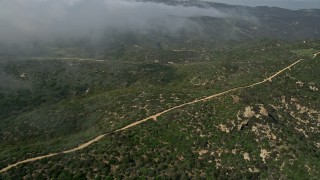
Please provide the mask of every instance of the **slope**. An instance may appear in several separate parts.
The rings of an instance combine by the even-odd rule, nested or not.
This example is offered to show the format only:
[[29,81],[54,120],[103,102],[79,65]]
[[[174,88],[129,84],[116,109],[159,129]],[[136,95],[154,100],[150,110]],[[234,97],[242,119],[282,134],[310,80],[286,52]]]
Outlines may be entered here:
[[[278,123],[279,120],[276,120],[275,116],[277,116],[273,113],[268,113],[276,110],[280,108],[275,105],[266,105],[265,102],[263,106],[263,104],[254,105],[257,107],[251,106],[246,107],[244,113],[239,114],[239,110],[238,113],[237,117],[239,122],[232,121],[231,125],[230,122],[224,122],[229,124],[225,125],[221,124],[216,126],[218,128],[222,131],[228,133],[229,133],[235,129],[241,130],[249,124],[252,128],[252,132],[254,132],[258,137],[258,142],[260,137],[263,141],[267,138],[273,143],[275,143],[274,141],[279,139],[276,138],[280,135],[273,135],[276,134],[273,130],[274,127],[270,128],[269,124],[270,122],[268,121],[275,121]],[[218,95],[213,95],[215,96],[210,96],[205,98],[188,103],[178,106],[172,108],[163,112],[141,121],[128,126],[126,127],[132,127],[151,118],[155,118],[159,116],[172,110],[175,110],[186,105],[190,105],[197,102],[210,99],[217,96]],[[300,60],[291,65],[266,79],[265,80],[255,84],[244,87],[238,88],[221,93],[219,94],[221,95],[225,94],[227,92],[238,90],[249,87],[253,87],[260,84],[268,82],[273,78],[279,75],[283,72],[296,64],[300,62]],[[220,150],[218,152],[218,156],[213,153],[215,157],[216,161],[216,166],[218,170],[221,165],[221,159],[219,160],[221,153],[230,153],[231,149],[230,151],[226,150],[219,152]],[[261,157],[263,162],[266,163],[266,158],[267,160],[270,156],[270,152],[266,149],[261,149],[260,156]],[[262,171],[260,167],[253,166],[248,168],[249,172],[264,175],[265,172],[266,174],[265,169],[264,169],[262,174],[258,172]],[[318,173],[316,170],[317,165],[312,163],[314,162],[313,161],[309,159],[311,161],[307,161],[312,164],[312,166],[310,171],[309,169],[309,175],[314,175]],[[311,117],[312,116],[318,112],[316,110],[306,109],[306,107],[302,108],[303,106],[299,105],[296,106],[298,107],[306,112],[310,115],[309,113],[311,113]],[[256,126],[254,126],[248,122],[252,121],[256,121],[256,119],[262,119],[265,124],[259,124]],[[245,161],[250,161],[250,154],[247,152],[241,152],[239,153],[243,155]],[[208,149],[207,151],[206,148],[199,150],[199,157],[208,154]],[[307,88],[314,89],[316,89],[317,85],[318,82],[309,82],[313,85]],[[306,137],[310,135],[305,134],[306,133],[302,128],[302,130],[296,127],[295,128],[298,132],[303,133]],[[307,64],[305,68],[310,68],[310,64],[312,69],[313,66],[314,68],[314,62],[312,62]],[[247,93],[243,93],[245,94],[240,95],[241,99],[247,99]],[[289,78],[296,77],[297,76],[293,73],[290,73]],[[179,118],[175,117],[179,122],[184,119],[186,118],[183,117]],[[282,147],[285,149],[278,149],[278,151],[282,151],[289,150],[285,147]],[[259,91],[263,91],[260,93],[265,93],[263,89],[264,88],[258,88],[258,92]],[[197,144],[203,142],[197,140],[192,142]],[[197,132],[202,134],[201,136],[206,137],[202,133],[202,132],[199,132],[199,127],[195,133]],[[278,176],[280,171],[278,171],[273,175],[276,177]],[[229,171],[229,170],[224,169],[227,167],[223,166],[222,165],[222,170]],[[236,149],[234,153],[232,149],[232,154],[238,154]],[[272,147],[272,144],[267,144],[268,148]],[[212,118],[206,118],[203,120],[207,121],[211,119]],[[308,76],[304,75],[306,76],[308,80],[313,79]],[[275,166],[273,167],[271,163],[271,167],[275,168],[279,168],[279,166]],[[185,158],[180,156],[180,161],[181,161]],[[223,105],[227,106],[229,105],[224,103],[226,102],[222,102]],[[263,146],[264,142],[263,143],[259,143],[259,146]],[[251,96],[251,100],[255,98],[256,96]],[[283,161],[284,163],[280,167],[285,166],[286,163]],[[168,113],[170,114],[164,116],[171,116],[172,114],[173,113]],[[208,126],[201,126],[200,131],[201,131],[201,128],[204,128]],[[280,101],[286,104],[284,99]],[[85,147],[91,143],[89,143],[81,147]],[[249,90],[253,92],[257,91],[257,90]],[[311,95],[307,97],[313,97],[312,92]],[[183,114],[177,113],[179,114],[184,116],[185,114],[184,112]],[[66,152],[75,152],[72,150],[68,151]],[[316,99],[315,101],[311,101],[317,103],[318,102]],[[260,109],[260,111],[255,110],[256,108]],[[206,112],[206,109],[200,108],[203,110]],[[316,54],[312,57],[316,58]],[[276,114],[280,117],[281,120],[281,115]],[[120,129],[120,131],[125,129],[127,128],[122,128],[124,129]],[[111,134],[111,138],[115,135]],[[80,148],[76,148],[76,150],[82,149]],[[274,85],[273,81],[271,85],[271,86]],[[281,82],[280,85],[283,85],[283,82]],[[224,115],[226,115],[227,114],[222,114],[226,117],[229,117]],[[203,175],[200,172],[199,176]],[[259,133],[258,129],[261,131],[259,135]],[[311,166],[311,165],[306,165],[307,167]],[[195,114],[193,113],[186,113],[189,114]],[[207,116],[207,113],[203,115]],[[313,140],[309,141],[307,142],[312,142]],[[222,119],[217,118],[221,121]],[[99,139],[102,138],[100,135]],[[284,154],[288,153],[289,152],[285,152]],[[282,79],[283,77],[285,75],[282,75]],[[264,117],[269,117],[265,119]],[[247,177],[246,173],[244,175]],[[193,108],[190,109],[193,111]],[[228,126],[232,126],[233,127],[228,127]],[[240,136],[243,137],[243,134]],[[280,142],[281,142],[281,138],[280,137]],[[285,77],[289,75],[287,74]],[[93,142],[95,142],[96,138]],[[149,149],[152,147],[148,147]],[[254,160],[258,162],[256,159]],[[208,103],[204,103],[207,104],[208,106]],[[177,135],[173,136],[176,137]],[[280,164],[275,163],[278,165]],[[299,95],[299,93],[296,94]],[[259,99],[260,95],[259,97],[257,97]],[[281,158],[283,158],[282,155]],[[288,168],[285,169],[288,170]],[[306,70],[301,70],[304,71]],[[271,106],[271,111],[270,109]],[[189,109],[191,108],[186,108]],[[179,109],[178,112],[180,111]],[[315,133],[317,132],[316,130]],[[316,146],[316,141],[315,144]],[[289,153],[290,155],[290,150]],[[120,160],[121,162],[121,157]],[[39,159],[34,159],[37,160]],[[240,167],[235,167],[238,168]],[[191,172],[194,173],[196,172]],[[297,175],[299,174],[294,174]]]

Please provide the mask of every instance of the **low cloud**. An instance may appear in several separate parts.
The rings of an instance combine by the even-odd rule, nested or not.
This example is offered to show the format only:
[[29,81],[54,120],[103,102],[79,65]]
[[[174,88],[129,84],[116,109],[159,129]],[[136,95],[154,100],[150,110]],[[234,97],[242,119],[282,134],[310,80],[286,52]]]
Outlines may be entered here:
[[205,8],[180,6],[172,6],[164,4],[148,2],[138,2],[131,0],[53,0],[0,0],[0,42],[8,42],[15,43],[23,41],[27,41],[36,39],[45,40],[51,40],[58,37],[76,37],[91,36],[97,38],[98,35],[104,33],[106,29],[115,29],[119,31],[137,31],[141,32],[164,28],[165,29],[173,32],[181,28],[192,24],[186,17],[204,16],[217,17],[223,17],[228,15],[213,8]]

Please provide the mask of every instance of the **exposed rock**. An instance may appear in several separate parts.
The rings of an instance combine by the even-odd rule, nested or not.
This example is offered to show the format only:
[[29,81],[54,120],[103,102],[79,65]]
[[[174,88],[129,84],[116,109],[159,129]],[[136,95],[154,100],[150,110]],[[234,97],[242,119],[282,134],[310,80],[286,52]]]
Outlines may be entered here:
[[238,150],[236,149],[234,149],[230,152],[232,152],[232,154],[236,154]]
[[296,128],[294,129],[301,133],[307,138],[309,137],[305,131],[306,130],[304,130],[301,128],[294,127]]
[[248,125],[249,120],[245,120],[238,125],[238,130],[241,130],[244,126]]
[[269,104],[273,109],[278,110],[280,109],[274,105],[270,104]]
[[237,120],[240,120],[238,121],[242,120],[240,117],[241,113],[240,109],[237,114]]
[[250,161],[250,158],[249,153],[245,152],[243,155],[244,160]]
[[265,161],[268,156],[269,158],[269,153],[271,152],[269,152],[265,149],[261,149],[260,157],[261,157],[263,162],[266,163],[266,161]]
[[254,112],[252,107],[250,106],[249,106],[245,108],[245,112],[243,114],[244,117],[250,118],[254,116],[255,114],[255,112]]
[[252,126],[252,127],[251,131],[255,133],[255,135],[259,137],[263,137],[263,136],[269,139],[270,140],[276,140],[277,138],[277,136],[272,133],[271,130],[271,129],[269,125],[265,125],[257,123],[256,122],[256,126]]
[[268,116],[269,114],[266,108],[262,105],[260,107],[260,114],[264,116]]
[[252,168],[247,169],[249,170],[249,172],[253,173],[257,173],[261,171],[257,168],[255,166],[252,170]]
[[299,81],[295,83],[297,84],[297,85],[301,87],[305,84],[304,83],[300,81]]
[[208,150],[205,150],[203,149],[201,150],[197,153],[201,156],[208,153]]
[[317,91],[320,90],[316,87],[310,85],[309,88],[313,91]]
[[26,73],[22,73],[20,76],[20,78],[26,78]]
[[216,169],[217,169],[222,166],[221,163],[221,159],[215,159],[216,165]]
[[227,129],[226,125],[220,124],[219,126],[221,131],[224,132],[229,133],[230,132],[228,128]]

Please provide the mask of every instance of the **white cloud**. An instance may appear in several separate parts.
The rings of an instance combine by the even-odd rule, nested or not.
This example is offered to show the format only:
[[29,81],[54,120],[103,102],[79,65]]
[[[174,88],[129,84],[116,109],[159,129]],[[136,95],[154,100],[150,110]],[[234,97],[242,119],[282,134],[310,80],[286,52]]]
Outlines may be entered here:
[[105,28],[117,28],[120,30],[146,30],[159,27],[160,26],[169,28],[173,30],[185,25],[186,21],[171,18],[174,17],[206,16],[221,17],[227,15],[212,8],[206,9],[195,7],[173,6],[162,4],[147,2],[139,2],[127,0],[0,0],[0,41],[9,41],[33,38],[39,38],[44,39],[48,37],[66,35],[64,36],[81,35],[88,33],[94,33],[100,31]]

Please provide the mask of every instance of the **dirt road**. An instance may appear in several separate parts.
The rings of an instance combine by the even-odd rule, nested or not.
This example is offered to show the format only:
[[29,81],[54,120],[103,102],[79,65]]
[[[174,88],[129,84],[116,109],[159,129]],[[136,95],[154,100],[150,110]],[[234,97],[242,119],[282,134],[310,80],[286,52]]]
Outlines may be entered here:
[[122,131],[133,127],[147,121],[151,119],[156,120],[157,118],[158,117],[168,112],[176,109],[181,108],[185,106],[197,103],[203,101],[201,102],[205,101],[221,96],[228,93],[242,89],[253,87],[267,82],[272,80],[274,78],[295,65],[303,60],[304,59],[301,59],[297,61],[283,69],[279,71],[273,75],[265,79],[264,80],[250,85],[238,87],[216,94],[189,102],[179,105],[163,111],[154,115],[148,117],[144,119],[133,123],[129,125],[115,131],[116,132]]
[[[304,60],[300,59],[286,67],[269,77],[259,82],[248,85],[235,88],[219,93],[206,97],[182,104],[163,111],[153,115],[141,120],[135,122],[115,131],[116,132],[118,132],[123,131],[136,126],[145,122],[149,120],[155,120],[160,116],[164,114],[179,108],[181,108],[185,106],[209,100],[226,94],[235,91],[242,89],[250,88],[270,81],[285,71],[289,69]],[[61,154],[66,154],[81,150],[100,140],[108,134],[103,134],[99,136],[83,144],[82,144],[75,148],[61,152],[62,153],[53,153],[46,155],[33,158],[25,159],[27,160],[20,161],[14,164],[9,165],[6,167],[0,170],[0,173],[6,172],[6,171],[19,165],[51,157]],[[314,54],[313,59],[320,53],[319,51],[318,53]]]
[[316,53],[315,53],[312,58],[312,59],[316,58],[316,56],[320,54],[320,52]]
[[30,58],[28,59],[41,60],[62,60],[69,61],[73,60],[78,61],[89,61],[104,62],[109,60],[92,59],[78,58]]

